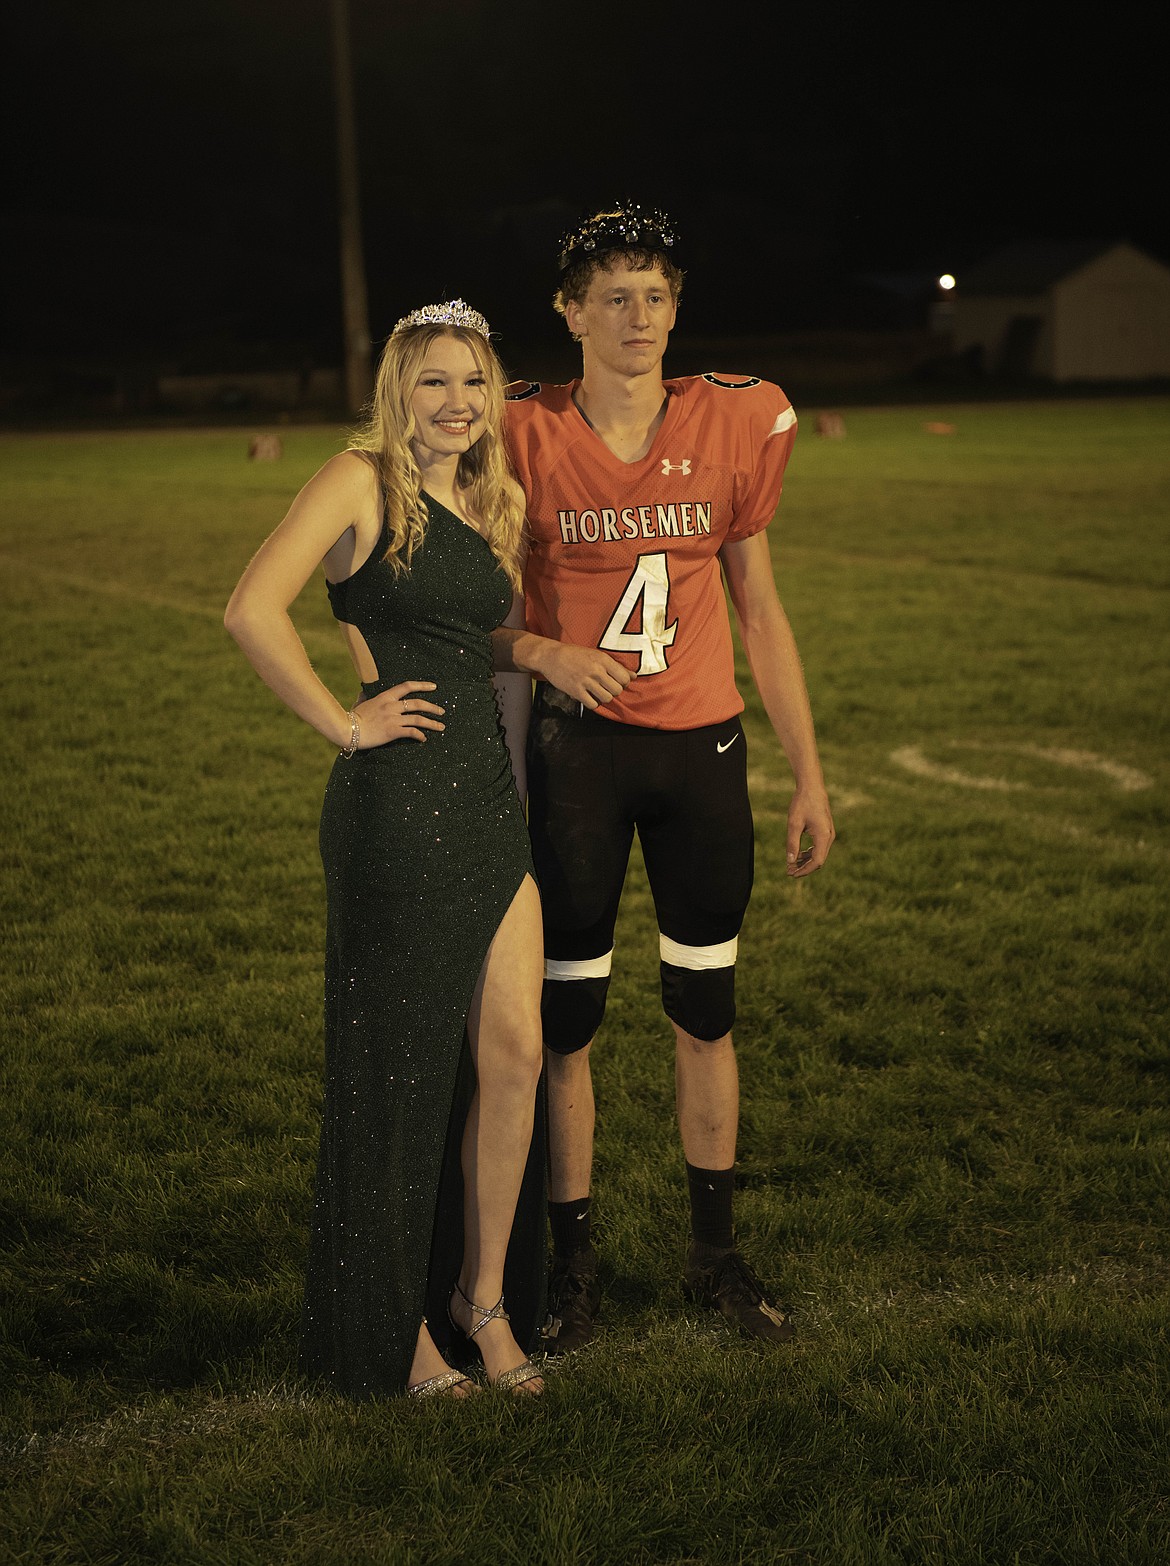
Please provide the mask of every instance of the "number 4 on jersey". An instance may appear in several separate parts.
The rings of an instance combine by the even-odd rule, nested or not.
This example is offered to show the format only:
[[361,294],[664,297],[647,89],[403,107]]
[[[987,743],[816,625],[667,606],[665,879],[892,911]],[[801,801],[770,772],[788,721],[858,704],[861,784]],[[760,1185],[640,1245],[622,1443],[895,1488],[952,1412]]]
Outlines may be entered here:
[[[679,622],[666,626],[669,583],[667,553],[661,552],[641,555],[599,644],[601,649],[611,652],[632,652],[641,655],[637,675],[645,675],[663,672],[668,668],[665,649],[674,643]],[[627,629],[640,604],[641,631],[631,631]]]

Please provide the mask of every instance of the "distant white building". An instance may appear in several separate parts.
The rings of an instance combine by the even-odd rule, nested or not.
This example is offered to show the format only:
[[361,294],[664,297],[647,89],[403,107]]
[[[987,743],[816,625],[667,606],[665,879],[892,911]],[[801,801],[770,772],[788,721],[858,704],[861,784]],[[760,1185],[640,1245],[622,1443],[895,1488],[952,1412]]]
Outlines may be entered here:
[[1109,244],[1015,244],[997,252],[959,278],[953,293],[953,347],[956,354],[980,353],[987,373],[1010,378],[1045,378],[1057,382],[1170,378],[1170,268],[1125,241]]

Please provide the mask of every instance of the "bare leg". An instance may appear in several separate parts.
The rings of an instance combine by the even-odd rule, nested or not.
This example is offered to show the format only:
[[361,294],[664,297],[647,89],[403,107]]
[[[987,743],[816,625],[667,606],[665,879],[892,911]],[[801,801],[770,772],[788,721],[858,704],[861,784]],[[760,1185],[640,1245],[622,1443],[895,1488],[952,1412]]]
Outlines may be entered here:
[[676,1039],[676,1097],[681,1138],[686,1160],[695,1167],[718,1170],[727,1169],[734,1165],[739,1111],[738,1073],[731,1034],[714,1041],[698,1040],[673,1023]]
[[[502,1294],[505,1257],[532,1134],[535,1096],[541,1065],[541,1033],[539,1007],[543,970],[543,949],[539,898],[533,881],[526,877],[497,931],[485,959],[468,1018],[468,1036],[478,1079],[461,1147],[465,1189],[465,1251],[458,1284],[467,1298],[488,1309]],[[490,1380],[525,1361],[506,1321],[494,1320],[474,1338]],[[467,1331],[479,1321],[456,1293],[451,1308],[457,1323]],[[544,1388],[538,1379],[524,1383],[516,1390],[535,1394]]]
[[595,1110],[590,1063],[591,1044],[581,1050],[564,1056],[548,1049],[545,1053],[547,1080],[549,1127],[549,1199],[555,1203],[582,1199],[590,1194],[594,1136]]

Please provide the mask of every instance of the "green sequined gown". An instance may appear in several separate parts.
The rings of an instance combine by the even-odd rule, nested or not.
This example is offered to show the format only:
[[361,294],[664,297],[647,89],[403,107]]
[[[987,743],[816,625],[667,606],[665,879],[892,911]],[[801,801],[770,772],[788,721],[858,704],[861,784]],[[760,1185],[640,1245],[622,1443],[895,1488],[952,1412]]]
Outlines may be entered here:
[[[337,761],[327,786],[319,834],[327,887],[325,1002],[325,1102],[306,1288],[302,1366],[354,1399],[396,1394],[406,1386],[420,1320],[425,1316],[440,1347],[447,1346],[446,1302],[462,1256],[461,1136],[475,1079],[465,1038],[465,1019],[488,945],[531,864],[526,827],[515,789],[491,681],[491,632],[507,614],[511,588],[482,537],[428,496],[429,525],[408,572],[397,576],[384,559],[387,533],[356,574],[329,589],[334,616],[359,627],[380,676],[362,687],[366,698],[408,679],[434,680],[446,727],[423,743],[408,738]],[[517,1342],[532,1349],[544,1302],[543,1103],[538,1102],[534,1135],[508,1254],[504,1291]]]

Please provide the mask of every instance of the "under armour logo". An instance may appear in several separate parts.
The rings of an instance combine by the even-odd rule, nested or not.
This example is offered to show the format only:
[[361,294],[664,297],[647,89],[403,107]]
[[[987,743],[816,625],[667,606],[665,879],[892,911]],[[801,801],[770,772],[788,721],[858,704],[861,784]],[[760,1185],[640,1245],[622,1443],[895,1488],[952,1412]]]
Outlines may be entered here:
[[685,476],[689,476],[691,468],[690,459],[685,459],[679,464],[673,464],[665,457],[662,461],[662,472],[664,476],[668,476],[672,471],[679,471]]

